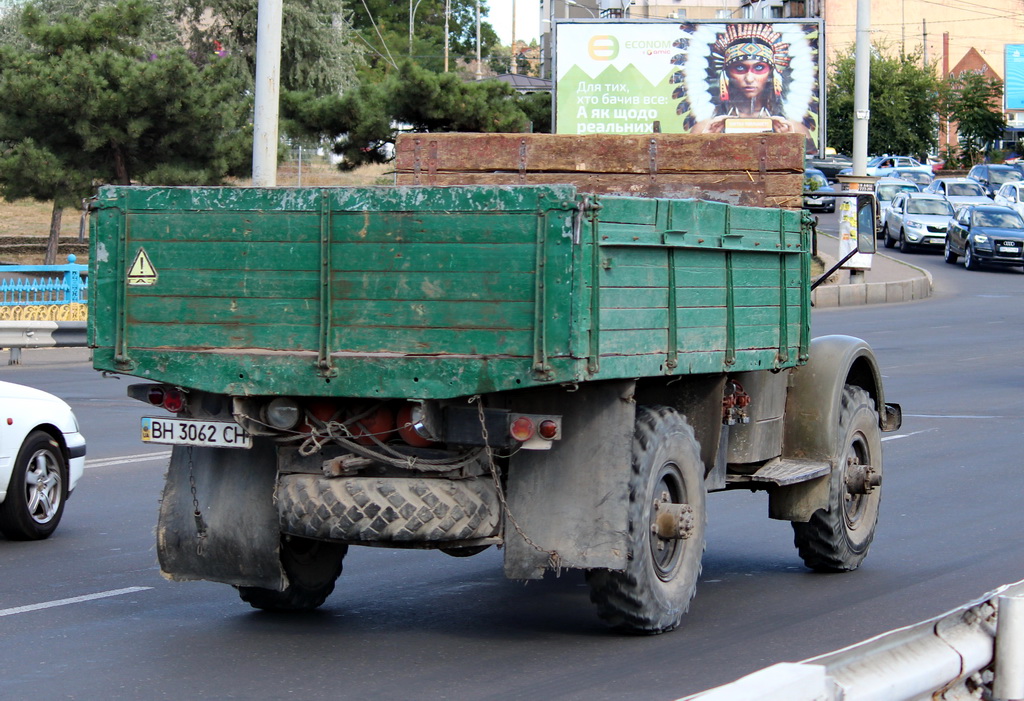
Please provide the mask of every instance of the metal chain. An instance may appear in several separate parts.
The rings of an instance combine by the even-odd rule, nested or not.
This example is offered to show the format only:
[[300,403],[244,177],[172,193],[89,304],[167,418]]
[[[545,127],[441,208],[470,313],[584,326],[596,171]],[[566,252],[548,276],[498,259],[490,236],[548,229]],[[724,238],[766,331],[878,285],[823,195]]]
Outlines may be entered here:
[[200,509],[197,494],[196,484],[194,475],[193,452],[193,446],[187,446],[187,464],[189,472],[189,481],[194,510],[193,514],[196,526],[197,537],[196,552],[200,557],[203,553],[203,547],[207,533],[207,528]]
[[529,546],[548,556],[548,567],[556,572],[556,576],[560,576],[561,566],[561,557],[555,550],[547,550],[537,544],[526,534],[513,515],[506,500],[491,447],[489,443],[489,435],[486,427],[483,401],[479,395],[475,395],[468,400],[477,404],[485,452],[489,468],[503,512],[513,526],[515,530]]

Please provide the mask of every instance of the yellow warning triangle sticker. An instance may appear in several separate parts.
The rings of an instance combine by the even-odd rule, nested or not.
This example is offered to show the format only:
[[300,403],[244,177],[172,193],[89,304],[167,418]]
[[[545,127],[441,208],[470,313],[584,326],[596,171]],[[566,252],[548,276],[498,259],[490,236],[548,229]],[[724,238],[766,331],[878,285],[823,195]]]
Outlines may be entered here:
[[134,260],[129,269],[127,277],[128,285],[154,285],[157,281],[157,273],[144,249],[140,248]]

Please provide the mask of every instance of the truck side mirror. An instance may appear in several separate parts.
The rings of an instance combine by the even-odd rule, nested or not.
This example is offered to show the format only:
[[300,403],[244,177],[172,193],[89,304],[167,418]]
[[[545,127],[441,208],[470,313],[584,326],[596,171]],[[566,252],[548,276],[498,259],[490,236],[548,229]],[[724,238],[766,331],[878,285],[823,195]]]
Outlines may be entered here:
[[857,248],[860,253],[876,253],[876,237],[875,198],[870,194],[863,194],[856,197],[857,239]]

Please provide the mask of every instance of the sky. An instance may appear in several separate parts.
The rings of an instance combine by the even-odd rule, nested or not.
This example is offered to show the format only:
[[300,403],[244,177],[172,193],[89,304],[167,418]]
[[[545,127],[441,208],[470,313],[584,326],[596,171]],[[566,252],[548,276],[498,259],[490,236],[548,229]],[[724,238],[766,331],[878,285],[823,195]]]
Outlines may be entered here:
[[540,4],[539,0],[486,0],[487,5],[490,9],[487,20],[495,30],[503,45],[510,45],[512,38],[512,25],[513,5],[515,6],[516,24],[515,39],[529,43],[531,39],[539,39],[539,14]]

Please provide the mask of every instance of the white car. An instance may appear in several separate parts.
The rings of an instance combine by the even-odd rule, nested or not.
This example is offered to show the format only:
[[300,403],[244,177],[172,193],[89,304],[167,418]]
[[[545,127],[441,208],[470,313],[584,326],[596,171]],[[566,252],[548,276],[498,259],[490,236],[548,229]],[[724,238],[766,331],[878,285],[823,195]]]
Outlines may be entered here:
[[1006,206],[1013,209],[1024,217],[1024,181],[1005,182],[997,191],[994,197],[994,204]]
[[953,206],[955,210],[964,206],[972,204],[992,204],[992,200],[988,198],[983,187],[975,180],[963,177],[944,177],[934,179],[923,191],[944,196]]
[[948,225],[955,212],[952,206],[944,197],[928,193],[910,193],[896,194],[886,212],[882,227],[884,244],[887,248],[891,248],[898,243],[901,251],[908,252],[920,247],[929,247],[940,248],[944,246]]
[[75,487],[84,470],[86,444],[73,411],[63,400],[44,391],[0,380],[0,533],[10,540],[36,540],[49,537],[59,525],[66,500]]

